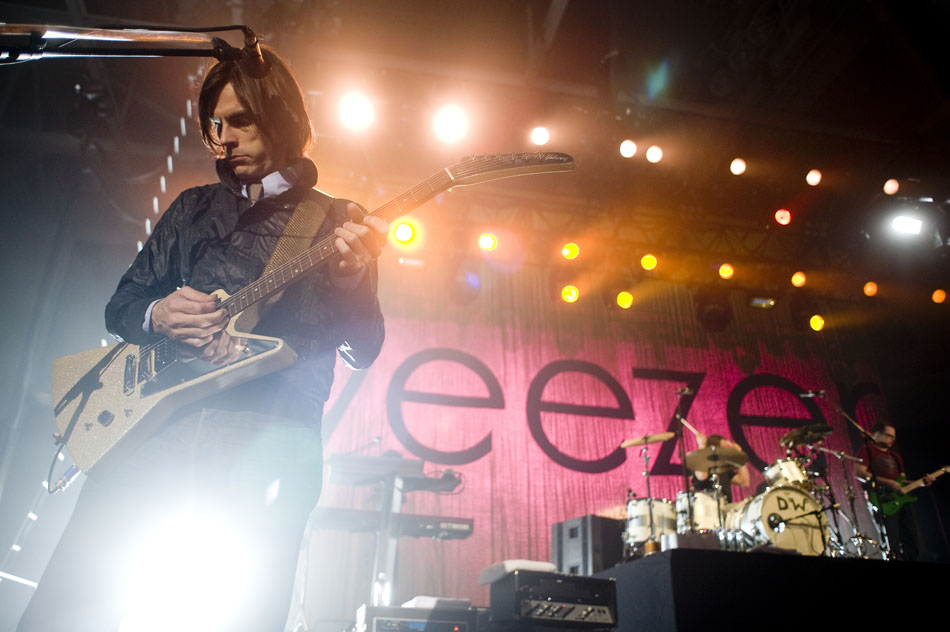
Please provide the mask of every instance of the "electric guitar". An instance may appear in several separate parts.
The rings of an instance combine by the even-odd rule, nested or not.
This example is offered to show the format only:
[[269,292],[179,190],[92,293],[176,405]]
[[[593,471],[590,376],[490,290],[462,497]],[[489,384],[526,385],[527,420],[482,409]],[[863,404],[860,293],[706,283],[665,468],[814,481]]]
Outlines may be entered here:
[[[878,493],[870,492],[869,497],[874,504],[879,507],[885,516],[890,516],[895,514],[906,504],[918,501],[917,497],[908,494],[925,484],[926,476],[906,484],[903,484],[903,477],[897,481],[901,484],[901,491],[892,490],[888,487],[886,491],[882,491],[880,484]],[[934,479],[950,471],[950,465],[941,468],[927,475]]]
[[[52,364],[52,395],[57,428],[56,442],[66,445],[78,468],[90,475],[102,474],[134,450],[177,409],[209,395],[292,365],[297,355],[282,339],[250,333],[259,321],[263,304],[286,286],[337,254],[332,235],[282,264],[231,296],[220,290],[213,293],[232,316],[226,330],[231,336],[244,337],[248,342],[245,357],[225,366],[211,364],[184,353],[179,356],[179,345],[169,339],[142,346],[122,343],[61,357]],[[573,170],[573,157],[563,153],[543,152],[473,156],[442,170],[371,213],[390,222],[449,188],[524,175]]]

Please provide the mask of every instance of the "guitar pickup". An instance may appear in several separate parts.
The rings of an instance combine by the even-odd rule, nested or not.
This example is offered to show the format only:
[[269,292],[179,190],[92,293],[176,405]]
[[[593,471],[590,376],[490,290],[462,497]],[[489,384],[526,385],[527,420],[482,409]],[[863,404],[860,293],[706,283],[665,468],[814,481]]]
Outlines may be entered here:
[[130,354],[126,356],[123,386],[123,390],[126,395],[130,395],[134,392],[136,381],[136,359],[134,354]]

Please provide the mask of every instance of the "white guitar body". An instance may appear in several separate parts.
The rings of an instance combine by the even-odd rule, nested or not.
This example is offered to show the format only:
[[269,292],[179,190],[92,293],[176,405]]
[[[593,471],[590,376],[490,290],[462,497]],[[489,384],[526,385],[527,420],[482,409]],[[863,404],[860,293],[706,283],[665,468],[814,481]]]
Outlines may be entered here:
[[[125,343],[115,344],[62,357],[54,361],[52,372],[52,396],[59,435],[68,437],[67,447],[77,466],[90,475],[103,473],[115,463],[130,454],[179,408],[221,391],[292,365],[297,355],[282,339],[247,333],[244,329],[252,329],[256,319],[256,304],[231,319],[226,331],[231,335],[247,339],[249,351],[245,357],[226,366],[214,365],[201,360],[179,361],[167,371],[156,371],[157,349]],[[220,290],[213,293],[223,300],[228,295]]]

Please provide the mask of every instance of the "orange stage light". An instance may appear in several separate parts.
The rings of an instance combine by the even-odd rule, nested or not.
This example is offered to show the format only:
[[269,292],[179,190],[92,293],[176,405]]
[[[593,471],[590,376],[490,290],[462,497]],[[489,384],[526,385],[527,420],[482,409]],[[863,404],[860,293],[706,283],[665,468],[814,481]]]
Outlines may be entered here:
[[575,242],[571,242],[566,244],[562,248],[561,253],[564,258],[570,260],[577,258],[579,255],[579,247]]
[[937,304],[942,304],[946,299],[946,292],[942,289],[938,289],[933,292],[931,297],[933,302]]
[[628,309],[632,306],[633,302],[633,296],[630,292],[626,291],[622,291],[617,294],[616,299],[617,305],[623,309]]
[[815,314],[810,317],[809,321],[809,325],[812,330],[816,331],[820,331],[824,328],[825,322],[824,318],[819,314]]
[[876,295],[878,291],[878,287],[876,283],[872,281],[869,281],[863,285],[863,292],[866,296],[871,297]]
[[719,271],[718,270],[719,276],[723,279],[730,279],[734,276],[735,272],[734,268],[731,264],[727,263],[720,264]]
[[789,210],[783,208],[777,210],[774,215],[775,221],[779,224],[784,226],[789,224],[791,220],[791,214]]
[[792,275],[791,280],[791,284],[795,287],[799,288],[804,286],[807,282],[807,278],[804,272],[798,271]]
[[645,270],[652,270],[656,268],[658,264],[658,260],[656,256],[648,253],[643,256],[640,261],[641,267]]
[[579,290],[576,286],[572,285],[565,285],[561,290],[561,296],[562,300],[568,303],[572,303],[576,302],[579,298]]

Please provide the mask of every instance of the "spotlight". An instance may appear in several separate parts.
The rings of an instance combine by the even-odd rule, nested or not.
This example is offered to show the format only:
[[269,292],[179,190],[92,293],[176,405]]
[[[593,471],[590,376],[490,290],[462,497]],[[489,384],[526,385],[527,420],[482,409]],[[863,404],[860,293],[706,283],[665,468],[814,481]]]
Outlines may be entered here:
[[645,270],[653,270],[657,267],[658,263],[657,257],[649,253],[642,256],[640,261],[641,267]]
[[572,303],[576,302],[579,298],[580,294],[579,290],[576,286],[572,285],[566,285],[561,288],[561,297],[563,301],[568,303]]
[[541,146],[546,144],[550,138],[550,134],[546,127],[540,126],[533,129],[530,134],[531,141],[536,145]]
[[816,169],[811,169],[806,175],[805,179],[807,184],[811,186],[816,186],[820,183],[822,178],[822,174],[820,170]]
[[718,273],[721,278],[726,280],[730,279],[734,276],[735,272],[734,268],[731,264],[727,263],[722,263],[719,267]]
[[561,250],[561,254],[565,259],[572,260],[579,256],[579,246],[575,243],[571,242],[564,245]]
[[749,295],[748,305],[753,308],[765,310],[774,308],[776,304],[776,299],[769,297],[763,296]]
[[338,110],[341,122],[345,128],[355,132],[360,132],[364,131],[370,127],[374,121],[375,117],[374,107],[370,99],[365,95],[359,92],[348,92],[340,98]]
[[731,161],[730,167],[730,172],[734,175],[742,175],[746,170],[746,162],[740,158],[736,158]]
[[894,232],[900,235],[919,235],[924,222],[919,218],[901,214],[893,218],[891,222],[891,227]]
[[449,143],[453,143],[457,142],[466,136],[469,124],[469,120],[468,116],[463,109],[456,105],[450,105],[443,108],[436,113],[433,119],[433,128],[436,135],[442,142]]
[[784,226],[789,224],[791,220],[791,214],[789,210],[783,208],[777,210],[774,215],[774,218],[777,223]]
[[626,291],[622,291],[617,293],[616,298],[616,304],[622,309],[628,309],[632,306],[633,302],[633,296],[631,292]]
[[931,296],[932,301],[936,304],[942,304],[946,299],[946,294],[945,290],[941,289],[936,289]]
[[807,283],[807,278],[804,272],[798,271],[792,275],[791,279],[791,283],[794,287],[799,288],[803,287]]
[[629,139],[621,142],[620,147],[620,155],[626,158],[631,158],[636,154],[637,150],[637,146],[635,142]]
[[813,314],[809,319],[809,327],[813,330],[817,332],[823,330],[825,325],[825,321],[823,317],[819,314]]
[[647,161],[654,164],[658,163],[662,160],[663,156],[663,151],[658,145],[653,145],[647,149],[646,156]]
[[866,296],[871,297],[875,296],[878,291],[878,286],[874,281],[869,281],[864,284],[863,288],[863,292]]
[[886,181],[883,186],[883,192],[887,195],[893,195],[897,193],[900,187],[898,179],[891,178]]
[[405,222],[396,223],[393,229],[393,237],[396,242],[403,244],[411,242],[415,236],[415,230],[411,225]]
[[490,251],[495,249],[497,245],[497,238],[494,234],[485,232],[480,235],[477,242],[480,249],[486,251]]
[[454,272],[448,279],[448,296],[456,304],[463,305],[471,302],[479,296],[483,285],[482,278],[480,272],[481,266],[480,262],[473,260],[467,260],[459,263]]

